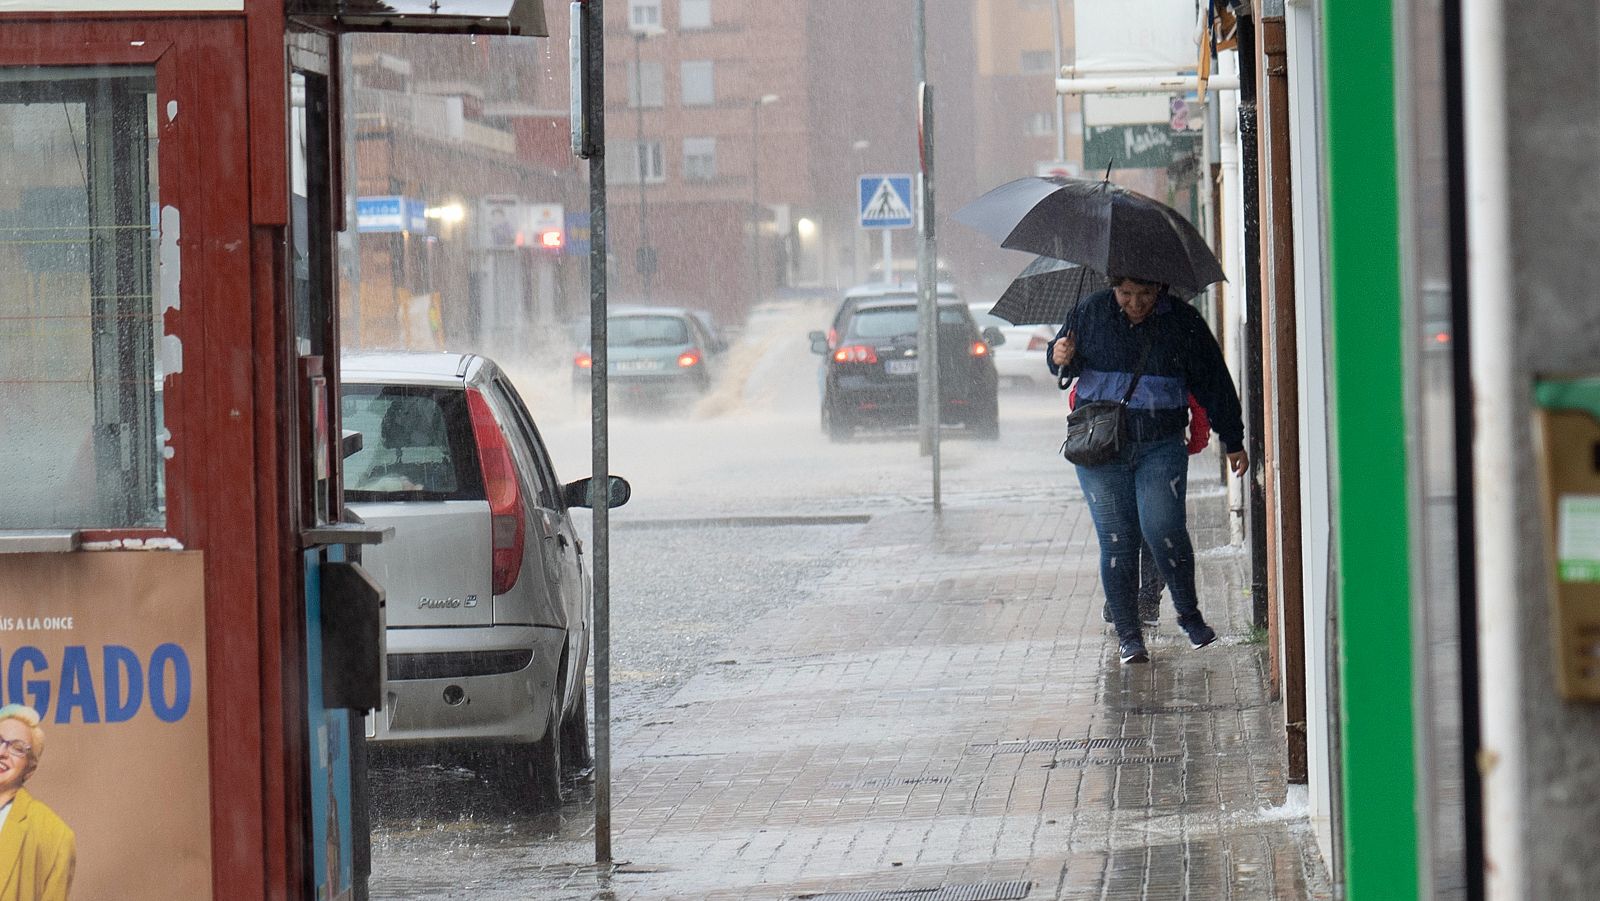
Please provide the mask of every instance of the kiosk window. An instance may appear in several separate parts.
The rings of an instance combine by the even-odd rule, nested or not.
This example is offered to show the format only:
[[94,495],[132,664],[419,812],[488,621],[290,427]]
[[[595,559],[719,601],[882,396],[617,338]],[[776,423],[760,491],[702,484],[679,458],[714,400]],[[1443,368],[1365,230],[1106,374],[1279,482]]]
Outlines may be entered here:
[[[0,273],[0,461],[8,496],[0,508],[0,529],[158,527],[164,524],[163,427],[161,414],[160,299],[154,262],[159,242],[154,70],[134,67],[35,67],[0,69]],[[175,353],[167,366],[181,366]]]

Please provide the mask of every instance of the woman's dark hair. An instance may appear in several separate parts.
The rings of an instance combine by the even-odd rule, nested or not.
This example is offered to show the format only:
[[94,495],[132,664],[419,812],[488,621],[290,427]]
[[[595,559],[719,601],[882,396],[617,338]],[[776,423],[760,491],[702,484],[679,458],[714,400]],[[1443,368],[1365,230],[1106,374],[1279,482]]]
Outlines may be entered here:
[[1107,275],[1107,282],[1111,287],[1115,287],[1124,282],[1132,282],[1139,285],[1153,287],[1163,288],[1166,286],[1160,281],[1147,279],[1126,275]]

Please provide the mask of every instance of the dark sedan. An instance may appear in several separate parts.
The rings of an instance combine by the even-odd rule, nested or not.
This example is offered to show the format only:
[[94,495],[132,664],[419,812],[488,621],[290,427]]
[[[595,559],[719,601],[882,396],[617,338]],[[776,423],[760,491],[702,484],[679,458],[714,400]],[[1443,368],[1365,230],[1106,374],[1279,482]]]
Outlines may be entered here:
[[[901,299],[859,303],[838,326],[838,336],[833,347],[823,332],[812,333],[812,350],[826,357],[821,416],[823,431],[835,441],[846,438],[859,428],[909,425],[917,422],[917,373],[921,363],[917,347],[917,306]],[[997,376],[991,348],[1005,339],[996,329],[980,333],[965,304],[952,300],[939,305],[941,423],[960,423],[981,439],[998,438]]]

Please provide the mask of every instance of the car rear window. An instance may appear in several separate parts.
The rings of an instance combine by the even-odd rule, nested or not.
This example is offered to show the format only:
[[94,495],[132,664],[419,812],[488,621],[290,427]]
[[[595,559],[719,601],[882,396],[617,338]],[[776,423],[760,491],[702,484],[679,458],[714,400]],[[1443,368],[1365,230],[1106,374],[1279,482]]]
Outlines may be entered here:
[[343,462],[345,496],[348,501],[407,501],[480,500],[486,497],[464,390],[440,387],[376,385],[344,385],[340,396],[344,429],[362,432],[363,449]]
[[[870,308],[858,311],[851,320],[847,332],[849,336],[865,339],[891,338],[907,335],[915,335],[918,329],[918,314],[915,306]],[[946,306],[940,308],[940,325],[967,325],[971,321],[961,308]]]
[[609,318],[607,326],[608,332],[607,340],[609,345],[618,347],[637,346],[658,346],[677,345],[689,343],[689,334],[687,324],[682,318],[673,316],[629,316]]

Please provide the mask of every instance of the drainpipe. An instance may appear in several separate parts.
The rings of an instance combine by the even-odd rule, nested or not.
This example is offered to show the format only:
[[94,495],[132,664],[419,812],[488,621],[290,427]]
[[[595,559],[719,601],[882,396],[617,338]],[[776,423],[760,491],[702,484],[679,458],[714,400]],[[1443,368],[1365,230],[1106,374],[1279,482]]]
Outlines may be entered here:
[[[1217,289],[1222,300],[1220,322],[1223,349],[1230,372],[1236,374],[1243,373],[1243,281],[1240,271],[1241,265],[1240,248],[1243,243],[1240,150],[1238,135],[1238,95],[1234,92],[1223,92],[1220,96],[1218,123],[1219,139],[1220,197],[1216,199],[1220,208],[1221,232],[1218,242],[1219,255],[1229,276],[1229,282]],[[1229,498],[1231,541],[1236,544],[1245,540],[1245,505],[1243,481],[1227,476],[1225,462],[1223,470]],[[1230,51],[1219,54],[1218,62],[1221,72],[1237,71],[1237,54]]]
[[1461,0],[1462,13],[1469,294],[1471,298],[1469,337],[1474,421],[1485,425],[1474,431],[1475,518],[1479,621],[1477,634],[1461,636],[1479,643],[1479,695],[1482,741],[1478,762],[1483,782],[1484,861],[1488,897],[1501,901],[1521,901],[1527,885],[1524,842],[1526,765],[1522,734],[1523,720],[1519,606],[1528,602],[1517,579],[1518,546],[1514,528],[1520,514],[1514,493],[1516,481],[1505,476],[1528,464],[1517,453],[1515,436],[1527,423],[1515,395],[1524,386],[1510,374],[1517,372],[1513,300],[1516,296],[1511,259],[1506,67],[1502,0]]

